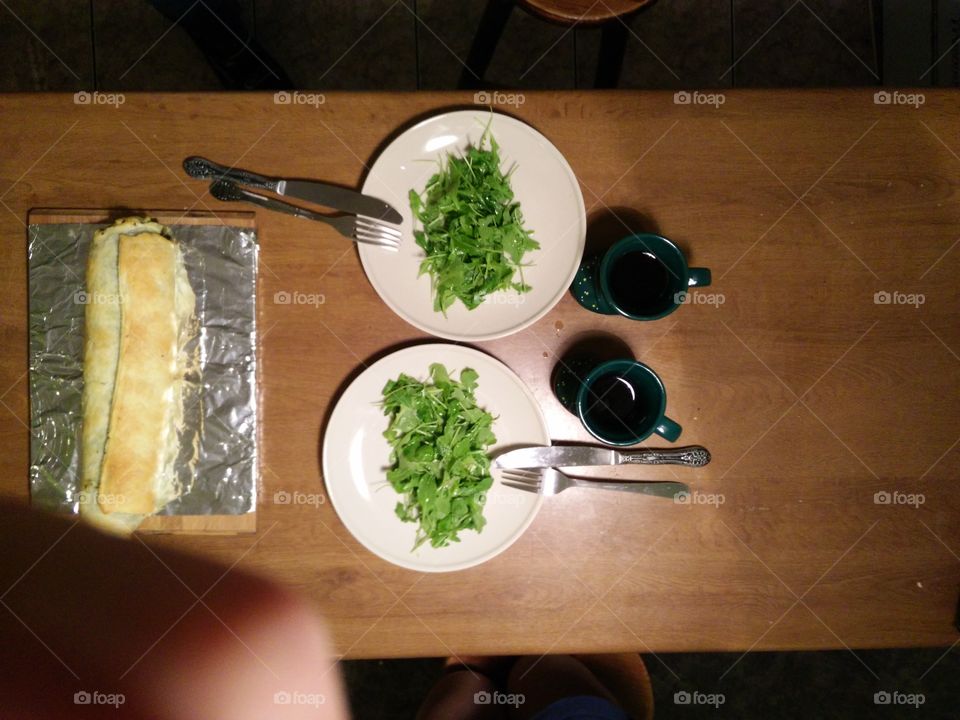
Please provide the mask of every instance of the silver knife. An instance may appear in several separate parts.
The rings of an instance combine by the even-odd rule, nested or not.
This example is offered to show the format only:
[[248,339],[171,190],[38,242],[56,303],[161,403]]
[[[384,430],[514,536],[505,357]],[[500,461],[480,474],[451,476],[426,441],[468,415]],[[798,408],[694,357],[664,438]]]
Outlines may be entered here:
[[689,486],[684,483],[676,482],[659,482],[637,481],[615,482],[587,480],[577,480],[575,486],[620,491],[632,492],[647,495],[663,497],[677,500],[690,492]]
[[533,446],[512,450],[500,455],[496,459],[496,466],[515,469],[528,468],[606,466],[625,464],[645,464],[649,465],[670,464],[682,465],[690,467],[702,467],[710,462],[711,456],[708,450],[701,446],[689,446],[677,448],[649,448],[626,451],[590,446]]
[[228,168],[200,156],[190,156],[183,161],[183,168],[189,176],[198,179],[212,178],[229,180],[235,183],[266,190],[282,196],[294,197],[344,212],[371,217],[398,224],[403,220],[401,214],[386,202],[351,189],[318,181],[302,180],[289,180],[266,176],[237,168]]

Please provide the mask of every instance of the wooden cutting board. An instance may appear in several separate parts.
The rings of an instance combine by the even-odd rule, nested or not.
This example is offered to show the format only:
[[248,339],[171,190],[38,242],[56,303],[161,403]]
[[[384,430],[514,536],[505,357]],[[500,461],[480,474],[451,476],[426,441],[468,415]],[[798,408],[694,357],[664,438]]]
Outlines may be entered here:
[[[33,209],[28,214],[28,225],[69,224],[85,223],[92,224],[110,223],[120,217],[147,216],[165,225],[182,225],[227,224],[238,227],[256,228],[256,217],[254,213],[244,212],[184,212],[173,210],[155,211],[70,209]],[[256,511],[238,515],[202,515],[152,516],[145,519],[136,532],[143,534],[236,534],[256,532],[257,524]],[[259,373],[260,363],[256,365]]]

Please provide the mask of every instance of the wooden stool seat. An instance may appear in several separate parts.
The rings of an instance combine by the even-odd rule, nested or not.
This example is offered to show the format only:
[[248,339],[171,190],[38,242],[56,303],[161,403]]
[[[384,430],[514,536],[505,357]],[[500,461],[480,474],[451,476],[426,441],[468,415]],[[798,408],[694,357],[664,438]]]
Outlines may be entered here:
[[651,0],[519,0],[520,5],[548,20],[568,25],[577,24],[597,24],[632,14],[653,1]]

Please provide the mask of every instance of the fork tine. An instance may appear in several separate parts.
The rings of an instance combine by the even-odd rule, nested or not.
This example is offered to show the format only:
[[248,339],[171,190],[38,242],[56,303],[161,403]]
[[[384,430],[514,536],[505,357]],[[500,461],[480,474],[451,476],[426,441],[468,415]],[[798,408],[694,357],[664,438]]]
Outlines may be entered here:
[[368,245],[378,245],[389,250],[400,250],[400,244],[395,240],[374,235],[370,235],[357,233],[353,235],[353,239],[360,243],[364,243]]
[[386,226],[373,225],[364,223],[356,222],[354,227],[359,231],[363,231],[377,234],[392,238],[398,241],[402,239],[402,233]]
[[402,232],[397,228],[382,221],[361,216],[356,216],[356,226],[371,230],[382,232],[386,234],[395,236],[400,239]]
[[503,478],[519,481],[538,481],[541,479],[542,473],[538,471],[522,469],[511,469],[502,469],[501,474]]
[[392,240],[385,238],[363,234],[355,234],[353,237],[360,242],[365,242],[374,244],[378,244],[395,249],[399,249],[399,244]]
[[539,487],[542,483],[541,478],[537,477],[511,476],[503,475],[501,481],[505,484],[510,483],[528,486],[529,487]]
[[399,247],[399,242],[394,239],[366,232],[354,231],[353,237],[362,242],[368,242],[386,245],[395,248]]
[[542,473],[542,469],[538,468],[512,468],[508,467],[506,468],[502,468],[502,472],[506,473],[530,476],[540,476]]
[[400,223],[395,223],[379,217],[360,213],[355,215],[359,219],[369,222],[379,224],[393,228],[399,228]]
[[528,492],[539,494],[539,485],[516,483],[504,481],[502,484],[507,487],[508,487]]
[[396,252],[400,249],[396,245],[380,242],[378,242],[353,238],[356,243],[369,245],[383,249],[392,252]]
[[354,231],[358,233],[363,233],[380,236],[394,240],[398,242],[402,239],[402,235],[398,232],[391,232],[388,228],[368,225],[357,222],[354,222]]
[[354,235],[372,238],[377,238],[399,245],[402,239],[401,237],[394,235],[385,233],[375,229],[371,229],[359,226],[354,226],[353,231]]

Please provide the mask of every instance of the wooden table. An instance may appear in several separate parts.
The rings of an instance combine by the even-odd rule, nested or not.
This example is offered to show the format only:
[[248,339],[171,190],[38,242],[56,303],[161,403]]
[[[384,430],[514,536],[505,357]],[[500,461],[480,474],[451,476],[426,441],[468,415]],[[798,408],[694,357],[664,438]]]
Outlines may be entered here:
[[[923,106],[875,104],[872,91],[728,92],[721,106],[700,94],[678,105],[672,93],[530,93],[511,111],[546,134],[568,158],[582,185],[591,223],[591,241],[639,226],[658,230],[687,247],[691,263],[713,268],[713,304],[692,305],[659,322],[640,323],[588,314],[568,296],[530,331],[479,346],[517,370],[539,398],[557,440],[587,440],[584,430],[552,398],[547,377],[566,347],[596,331],[618,336],[662,375],[669,392],[668,411],[685,426],[683,441],[709,446],[715,460],[705,469],[681,473],[699,493],[688,506],[621,494],[569,492],[547,501],[532,527],[509,551],[479,568],[453,574],[421,575],[382,563],[353,540],[330,507],[273,505],[277,490],[323,493],[317,448],[326,414],[347,378],[370,359],[422,336],[390,312],[365,281],[354,247],[324,227],[258,212],[262,253],[263,498],[256,537],[151,537],[155,545],[186,549],[270,575],[308,595],[329,621],[338,651],[350,657],[617,650],[666,651],[950,645],[959,639],[954,623],[960,584],[960,402],[960,325],[957,321],[960,266],[960,94],[927,92]],[[322,104],[276,105],[270,95],[126,95],[123,105],[75,104],[69,94],[0,97],[0,201],[0,297],[0,427],[2,492],[25,500],[28,457],[25,218],[31,206],[224,209],[179,170],[182,157],[196,153],[259,170],[357,184],[384,138],[416,116],[473,100],[468,94],[328,94]],[[276,291],[323,293],[320,307],[273,304]],[[896,493],[893,504],[876,503],[877,492]],[[876,293],[895,293],[890,304],[877,304]],[[644,475],[672,479],[662,467]]]

